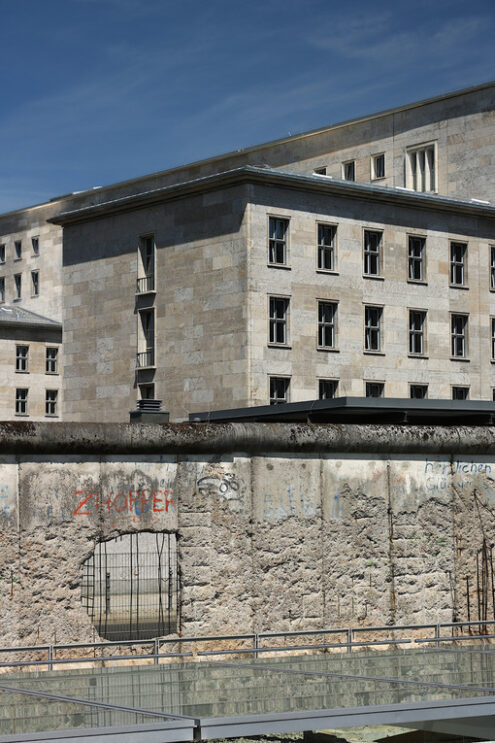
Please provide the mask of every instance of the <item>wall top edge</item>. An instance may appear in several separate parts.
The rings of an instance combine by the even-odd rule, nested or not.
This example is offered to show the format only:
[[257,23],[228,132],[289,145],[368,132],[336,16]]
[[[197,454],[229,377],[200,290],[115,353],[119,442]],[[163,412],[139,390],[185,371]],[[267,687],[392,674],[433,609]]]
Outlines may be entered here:
[[0,455],[58,455],[65,456],[86,454],[96,456],[131,454],[150,455],[210,455],[241,453],[253,455],[301,453],[314,454],[334,453],[417,454],[449,454],[458,452],[464,454],[495,455],[495,426],[459,426],[347,424],[241,423],[212,424],[208,423],[135,424],[55,422],[0,422]]

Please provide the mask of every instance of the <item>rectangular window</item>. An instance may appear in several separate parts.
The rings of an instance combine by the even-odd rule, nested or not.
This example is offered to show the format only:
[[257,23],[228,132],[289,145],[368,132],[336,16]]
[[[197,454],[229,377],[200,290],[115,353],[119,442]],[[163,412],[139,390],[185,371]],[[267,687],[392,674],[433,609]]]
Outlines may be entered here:
[[39,295],[39,271],[33,271],[31,272],[32,292],[32,296],[34,297]]
[[323,224],[318,224],[318,270],[333,271],[335,270],[336,263],[335,258],[335,247],[336,227]]
[[457,386],[452,386],[452,400],[464,400],[468,399],[469,395],[469,387]]
[[269,343],[285,345],[288,343],[288,322],[289,298],[271,297],[269,299]]
[[451,351],[452,357],[461,358],[467,358],[467,329],[468,315],[451,314]]
[[324,379],[318,379],[318,395],[319,399],[332,399],[336,397],[338,385],[338,380]]
[[373,231],[365,230],[364,233],[364,274],[369,276],[380,274],[380,260],[382,233]]
[[137,368],[149,367],[155,365],[154,345],[155,332],[154,334],[154,309],[144,309],[139,311],[138,336]]
[[382,152],[382,154],[376,155],[372,157],[372,179],[379,179],[385,177],[385,156]]
[[491,359],[495,361],[495,317],[491,317]]
[[4,277],[0,277],[0,303],[4,303],[5,301],[5,279]]
[[410,399],[427,399],[428,385],[414,384],[410,384]]
[[28,389],[24,388],[16,388],[15,407],[15,413],[18,415],[27,415],[28,411]]
[[1,245],[0,246],[0,264],[6,263],[5,262],[6,252],[5,245],[3,244]]
[[138,264],[137,293],[153,292],[155,288],[155,244],[153,236],[145,236],[140,238],[138,253]]
[[14,276],[15,288],[15,299],[20,299],[22,294],[22,275],[20,274],[15,274]]
[[450,245],[450,284],[454,286],[464,286],[466,281],[467,267],[467,243],[452,242]]
[[148,384],[139,384],[140,399],[144,400],[149,399],[155,399],[155,385],[152,383]]
[[365,393],[366,397],[380,398],[384,396],[384,382],[366,382],[365,387]]
[[32,249],[34,257],[39,255],[39,238],[37,237],[32,237],[31,239],[32,245]]
[[282,377],[270,377],[270,405],[274,405],[286,403],[289,401],[289,395],[290,379]]
[[349,181],[355,181],[355,161],[354,160],[343,163],[343,176],[344,180]]
[[336,345],[336,318],[337,304],[324,301],[318,301],[318,348],[329,348],[334,349]]
[[490,249],[490,289],[495,291],[495,246],[491,246]]
[[279,218],[269,217],[269,264],[276,265],[287,265],[287,241],[289,220]]
[[379,352],[381,349],[382,338],[381,340],[382,330],[382,307],[369,307],[368,305],[365,309],[365,351],[370,351]]
[[408,150],[406,154],[406,186],[416,191],[428,192],[432,192],[436,191],[436,165],[435,144],[428,144]]
[[424,355],[425,351],[425,335],[426,315],[426,311],[414,310],[409,310],[409,354]]
[[17,372],[28,372],[28,362],[29,346],[23,345],[16,345],[16,364],[15,368]]
[[15,260],[20,260],[22,257],[22,242],[20,241],[16,241],[14,242],[15,256]]
[[425,238],[413,236],[409,236],[408,241],[408,279],[411,281],[425,281]]
[[58,390],[46,390],[45,405],[45,416],[57,416],[58,394]]
[[54,347],[46,347],[45,366],[45,374],[58,374],[58,348]]

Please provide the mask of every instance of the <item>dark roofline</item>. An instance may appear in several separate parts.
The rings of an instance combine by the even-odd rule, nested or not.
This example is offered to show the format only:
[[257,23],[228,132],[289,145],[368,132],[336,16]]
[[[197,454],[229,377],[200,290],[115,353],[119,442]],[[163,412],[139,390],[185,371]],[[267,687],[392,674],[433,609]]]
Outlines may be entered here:
[[337,422],[358,423],[382,422],[409,423],[432,423],[448,425],[462,425],[468,423],[472,425],[493,425],[495,421],[495,402],[470,400],[459,401],[439,399],[375,398],[357,397],[342,397],[326,400],[313,400],[275,405],[259,406],[193,413],[189,415],[189,422],[225,423],[230,422],[298,422],[333,423]]
[[63,325],[59,322],[33,312],[22,307],[18,308],[12,308],[13,313],[18,309],[36,319],[30,320],[27,317],[23,319],[10,319],[4,315],[6,310],[12,309],[7,307],[2,307],[0,311],[0,328],[5,326],[12,327],[24,327],[46,329],[62,329]]
[[114,189],[170,174],[176,173],[189,168],[195,168],[218,162],[231,157],[247,154],[296,141],[348,126],[377,119],[457,97],[485,90],[495,86],[495,81],[491,80],[478,85],[452,91],[418,101],[383,110],[367,115],[346,120],[293,135],[242,148],[177,166],[167,169],[161,170],[98,187],[92,187],[53,198],[45,202],[0,214],[0,217],[12,215],[33,209],[38,209],[62,201],[75,200],[90,193],[96,189],[103,191]]
[[400,204],[430,210],[461,212],[478,216],[495,217],[495,205],[479,203],[415,191],[403,188],[393,188],[343,180],[314,174],[304,174],[272,168],[247,165],[242,167],[184,182],[163,187],[146,192],[122,197],[118,199],[60,214],[46,221],[60,225],[68,225],[90,220],[94,218],[136,209],[202,192],[244,183],[258,183],[294,189],[301,189],[353,198],[363,198],[384,203]]

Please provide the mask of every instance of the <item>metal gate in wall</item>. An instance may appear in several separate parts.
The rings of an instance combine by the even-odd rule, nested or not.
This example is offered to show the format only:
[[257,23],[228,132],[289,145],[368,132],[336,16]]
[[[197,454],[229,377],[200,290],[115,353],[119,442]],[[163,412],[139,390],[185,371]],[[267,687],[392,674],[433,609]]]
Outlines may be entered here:
[[139,532],[125,535],[96,544],[94,552],[83,564],[82,601],[99,635],[108,640],[142,640],[162,636],[176,631],[177,623],[178,589],[175,534]]

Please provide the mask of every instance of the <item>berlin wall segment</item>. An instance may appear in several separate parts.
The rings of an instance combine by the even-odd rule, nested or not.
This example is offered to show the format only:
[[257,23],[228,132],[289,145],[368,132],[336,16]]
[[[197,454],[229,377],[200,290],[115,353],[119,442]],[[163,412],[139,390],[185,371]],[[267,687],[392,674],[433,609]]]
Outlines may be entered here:
[[0,423],[0,442],[5,453],[0,459],[0,611],[3,645],[93,641],[95,630],[81,599],[82,566],[98,543],[125,533],[176,533],[179,576],[179,634],[218,633],[462,620],[476,618],[485,605],[493,615],[493,595],[488,574],[484,579],[489,595],[480,598],[478,587],[482,557],[495,539],[495,430],[475,427],[314,426],[257,424],[138,426],[80,426],[77,431],[63,424],[39,424],[17,431]]

